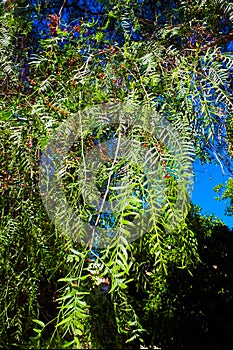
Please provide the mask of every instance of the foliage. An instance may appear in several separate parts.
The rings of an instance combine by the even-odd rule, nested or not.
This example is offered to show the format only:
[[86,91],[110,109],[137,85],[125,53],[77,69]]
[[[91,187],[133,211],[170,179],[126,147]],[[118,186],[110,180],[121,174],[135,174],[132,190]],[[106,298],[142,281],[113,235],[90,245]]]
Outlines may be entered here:
[[[189,227],[193,229],[197,237],[200,262],[194,265],[189,275],[186,270],[171,267],[167,280],[167,287],[162,297],[161,307],[159,312],[155,314],[149,307],[142,324],[150,325],[147,329],[149,332],[147,339],[147,344],[150,345],[153,338],[152,342],[164,349],[191,348],[222,349],[227,348],[232,342],[232,300],[231,295],[232,287],[232,232],[217,219],[213,217],[206,217],[200,216],[200,208],[193,207],[188,216]],[[136,296],[139,299],[141,295]]]
[[[175,174],[164,169],[165,164],[172,168],[169,149],[152,138],[133,131],[139,144],[153,150],[153,160],[157,159],[159,171],[164,175],[164,185],[162,215],[152,217],[151,229],[132,243],[120,235],[101,251],[95,250],[76,239],[71,240],[67,234],[52,223],[43,205],[39,185],[40,160],[49,140],[56,138],[59,126],[78,111],[89,107],[112,105],[123,102],[134,110],[154,108],[153,121],[159,115],[168,121],[184,144],[185,154],[177,154],[176,165],[193,158],[192,143],[195,147],[195,154],[205,160],[213,156],[221,162],[222,152],[225,146],[225,122],[232,114],[232,105],[229,75],[232,68],[232,58],[220,50],[219,19],[224,18],[230,26],[231,13],[223,0],[217,13],[213,2],[196,2],[193,6],[183,1],[177,2],[176,8],[171,0],[165,10],[158,4],[155,18],[147,18],[143,9],[154,8],[150,1],[103,1],[105,12],[100,7],[101,21],[84,15],[65,23],[66,8],[71,2],[54,2],[56,13],[43,1],[31,2],[28,7],[24,1],[1,3],[1,54],[0,58],[1,100],[1,122],[0,126],[1,144],[0,158],[1,164],[1,221],[0,228],[1,250],[1,314],[0,346],[6,348],[16,347],[23,348],[121,348],[142,344],[153,345],[159,341],[152,320],[159,322],[160,318],[179,307],[173,303],[177,293],[168,288],[175,282],[171,278],[183,270],[196,273],[194,266],[199,262],[198,241],[209,227],[212,232],[216,225],[197,216],[192,220],[185,216],[177,227],[170,227],[170,217],[174,216],[179,187]],[[83,118],[80,122],[80,139],[67,156],[60,178],[64,186],[69,204],[87,218],[91,209],[82,200],[77,174],[79,167],[79,158],[84,157],[90,144],[107,131],[99,124],[98,135],[92,136],[92,118]],[[126,217],[124,203],[119,197],[119,224],[135,215],[135,204],[128,208]],[[138,167],[134,172],[140,188],[145,188],[145,175]],[[98,280],[111,280],[110,290],[106,295],[97,284]],[[110,176],[107,171],[110,165],[106,163],[99,180],[100,189]],[[31,14],[44,26],[39,40]],[[183,178],[183,190],[191,183],[187,168]],[[152,205],[156,200],[157,192],[147,191]],[[199,23],[190,24],[187,19],[191,12]],[[182,25],[178,25],[178,13],[182,14]],[[90,252],[95,257],[90,268]],[[215,42],[214,37],[217,33],[219,42]],[[86,150],[81,147],[84,139]],[[119,172],[122,166],[113,168]],[[214,34],[208,32],[213,26]]]
[[227,199],[231,201],[227,204],[226,211],[226,215],[232,215],[233,211],[233,179],[231,178],[229,178],[225,186],[222,184],[215,186],[215,190],[218,194],[217,200],[223,200]]
[[[229,177],[228,181],[224,184],[220,184],[216,186],[215,187],[214,189],[217,194],[217,195],[216,199],[220,201],[221,200],[227,200],[226,210],[225,211],[226,215],[232,215],[233,213],[233,181],[232,177]],[[233,136],[232,132],[233,128],[233,126],[232,122],[233,118],[229,117],[227,123],[227,139],[229,156],[232,158],[233,154],[232,152]]]

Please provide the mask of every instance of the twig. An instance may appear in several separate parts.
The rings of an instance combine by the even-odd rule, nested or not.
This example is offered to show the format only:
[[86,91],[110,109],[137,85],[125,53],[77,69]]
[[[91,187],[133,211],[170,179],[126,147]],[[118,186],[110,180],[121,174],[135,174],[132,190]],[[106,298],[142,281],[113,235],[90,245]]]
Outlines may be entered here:
[[212,144],[211,146],[213,150],[213,153],[215,157],[221,168],[222,172],[222,174],[228,176],[228,174],[226,174],[224,170],[224,166],[219,158],[219,157],[216,152],[215,148]]
[[142,81],[142,77],[141,77],[139,68],[137,64],[136,63],[135,61],[135,67],[136,67],[140,82],[146,96],[149,101],[149,97],[145,87]]
[[110,169],[110,173],[108,179],[107,185],[103,200],[100,208],[99,211],[95,224],[93,228],[92,235],[90,242],[90,249],[92,249],[92,243],[94,238],[95,230],[95,229],[99,222],[102,211],[108,195],[110,187],[111,179],[114,172],[114,167],[117,162],[117,158],[119,150],[122,133],[120,131],[119,135],[116,149],[113,162],[111,167]]
[[57,30],[60,24],[60,21],[64,7],[65,7],[67,0],[64,0],[62,5],[59,11],[58,15],[58,19]]
[[62,12],[64,8],[64,7],[66,4],[67,0],[64,0],[62,5],[60,9],[58,15],[60,20],[61,14],[62,16]]

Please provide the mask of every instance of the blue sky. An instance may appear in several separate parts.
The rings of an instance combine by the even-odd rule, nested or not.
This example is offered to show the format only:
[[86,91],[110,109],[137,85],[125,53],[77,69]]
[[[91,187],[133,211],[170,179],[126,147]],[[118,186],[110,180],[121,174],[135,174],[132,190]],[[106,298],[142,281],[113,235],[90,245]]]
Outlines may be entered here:
[[192,195],[191,200],[194,204],[198,204],[202,209],[202,214],[214,214],[224,222],[228,226],[233,229],[233,216],[229,216],[223,215],[228,201],[218,201],[214,199],[217,195],[213,188],[218,184],[227,182],[228,176],[222,174],[221,167],[212,163],[210,164],[201,165],[199,161],[195,161],[194,166],[195,178],[194,189]]

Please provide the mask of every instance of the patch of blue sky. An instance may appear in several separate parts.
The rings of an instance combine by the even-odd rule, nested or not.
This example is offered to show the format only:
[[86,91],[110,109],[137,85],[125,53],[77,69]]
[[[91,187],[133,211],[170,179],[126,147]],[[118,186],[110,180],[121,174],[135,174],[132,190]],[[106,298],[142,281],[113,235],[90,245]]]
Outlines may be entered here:
[[217,194],[214,190],[215,186],[221,183],[226,184],[228,179],[231,174],[230,172],[226,170],[224,175],[221,168],[217,162],[213,162],[208,164],[203,164],[197,159],[194,164],[194,170],[195,176],[194,189],[191,198],[192,203],[199,205],[202,209],[202,215],[214,215],[221,219],[225,224],[231,228],[233,228],[233,216],[229,216],[225,215],[226,207],[229,203],[229,200],[219,201],[216,200]]

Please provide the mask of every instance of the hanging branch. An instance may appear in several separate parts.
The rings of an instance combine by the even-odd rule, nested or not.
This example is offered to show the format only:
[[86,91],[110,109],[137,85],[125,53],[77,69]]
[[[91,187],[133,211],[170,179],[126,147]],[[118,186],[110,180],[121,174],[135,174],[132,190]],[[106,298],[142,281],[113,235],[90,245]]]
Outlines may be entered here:
[[106,189],[102,203],[100,208],[99,211],[95,224],[93,228],[92,235],[90,242],[90,251],[92,248],[92,243],[94,239],[95,229],[97,226],[99,222],[101,214],[103,210],[104,205],[106,201],[110,189],[110,185],[112,177],[112,176],[114,173],[114,166],[115,166],[117,162],[117,158],[119,151],[120,143],[122,134],[123,133],[119,132],[118,140],[116,149],[113,162],[111,167],[106,188]]

